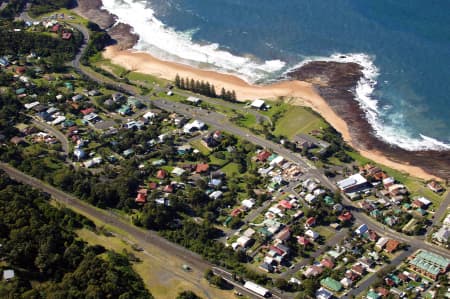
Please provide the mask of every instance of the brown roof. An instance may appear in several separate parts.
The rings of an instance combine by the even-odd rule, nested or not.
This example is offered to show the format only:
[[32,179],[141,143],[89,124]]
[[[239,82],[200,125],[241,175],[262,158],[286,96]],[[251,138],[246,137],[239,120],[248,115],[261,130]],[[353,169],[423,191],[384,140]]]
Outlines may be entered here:
[[166,178],[167,174],[167,172],[165,170],[161,169],[162,170],[158,170],[156,177],[159,179],[162,179]]
[[263,150],[265,151],[261,151],[257,156],[257,160],[264,162],[271,156],[271,153],[267,151]]
[[196,170],[194,170],[198,173],[200,173],[207,172],[209,169],[209,165],[207,164],[197,164],[196,166]]
[[389,252],[390,253],[394,252],[398,247],[400,244],[400,242],[396,240],[390,238],[386,244],[385,251]]
[[352,272],[356,273],[354,274],[363,275],[365,272],[365,268],[361,265],[359,264],[354,265],[352,268],[351,267]]

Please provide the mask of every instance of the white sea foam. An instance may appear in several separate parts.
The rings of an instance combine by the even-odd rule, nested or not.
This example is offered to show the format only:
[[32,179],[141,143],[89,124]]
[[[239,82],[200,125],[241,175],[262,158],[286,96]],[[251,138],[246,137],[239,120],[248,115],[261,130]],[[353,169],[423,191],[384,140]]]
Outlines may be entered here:
[[[238,56],[222,49],[216,43],[204,44],[195,43],[192,38],[198,29],[194,28],[188,31],[180,32],[166,26],[156,17],[153,9],[147,5],[147,0],[103,0],[103,8],[116,15],[119,21],[131,25],[134,31],[140,37],[135,49],[139,51],[148,52],[156,57],[164,60],[175,61],[198,67],[236,75],[250,83],[263,81],[266,83],[271,82],[285,69],[286,63],[280,60],[275,60],[259,62],[254,58]],[[368,121],[374,129],[376,135],[387,143],[395,145],[407,150],[450,150],[450,145],[430,137],[423,135],[415,137],[404,127],[403,116],[399,113],[390,116],[392,125],[385,123],[380,114],[384,111],[378,107],[378,102],[373,96],[379,74],[379,70],[374,63],[374,57],[361,53],[342,54],[337,53],[327,57],[310,57],[288,70],[284,74],[309,62],[319,60],[324,61],[351,62],[357,63],[362,66],[363,76],[358,83],[355,89],[355,98],[365,112]],[[390,114],[393,109],[389,109]]]
[[285,62],[278,60],[272,60],[263,62],[259,62],[252,58],[233,55],[233,54],[220,48],[219,44],[215,43],[205,44],[200,44],[193,42],[192,37],[196,30],[194,29],[184,32],[180,32],[166,26],[156,17],[153,9],[147,5],[146,1],[126,0],[103,0],[103,8],[117,16],[119,21],[131,25],[135,33],[139,34],[139,40],[135,48],[136,50],[150,53],[160,59],[175,61],[199,67],[236,75],[249,82],[256,82],[265,78],[283,69]]
[[[388,124],[384,122],[380,115],[383,111],[379,109],[378,100],[374,98],[373,93],[376,87],[379,74],[379,70],[374,63],[374,57],[361,53],[355,53],[345,54],[337,53],[327,57],[311,57],[302,61],[301,63],[291,68],[284,73],[286,74],[312,61],[333,61],[345,63],[353,62],[362,66],[363,77],[359,81],[354,91],[356,101],[358,101],[361,108],[365,113],[367,120],[373,128],[376,135],[385,142],[410,151],[429,150],[450,150],[450,145],[428,136],[421,134],[416,138],[405,127],[405,121],[403,115],[399,112],[389,115],[392,124]],[[389,111],[391,113],[391,106],[389,106]]]

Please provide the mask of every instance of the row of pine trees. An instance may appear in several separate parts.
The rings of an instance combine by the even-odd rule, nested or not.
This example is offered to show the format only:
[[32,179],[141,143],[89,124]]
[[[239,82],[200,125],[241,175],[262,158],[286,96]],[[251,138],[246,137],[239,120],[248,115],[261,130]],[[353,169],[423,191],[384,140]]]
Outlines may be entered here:
[[191,79],[187,77],[183,78],[177,74],[175,78],[175,86],[178,88],[191,91],[208,97],[216,98],[220,98],[226,101],[234,102],[237,100],[235,90],[229,91],[222,88],[219,95],[217,94],[214,85],[207,82]]

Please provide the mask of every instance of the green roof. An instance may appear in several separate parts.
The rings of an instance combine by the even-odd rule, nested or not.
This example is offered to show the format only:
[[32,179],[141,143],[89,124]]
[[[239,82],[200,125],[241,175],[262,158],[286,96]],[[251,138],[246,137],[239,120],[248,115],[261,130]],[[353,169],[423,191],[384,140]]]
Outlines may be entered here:
[[450,265],[450,259],[441,256],[427,251],[422,250],[410,261],[410,265],[411,264],[434,275],[439,274],[441,270],[446,270]]
[[329,196],[325,196],[324,201],[327,205],[333,205],[334,203],[333,199]]
[[322,286],[330,290],[335,292],[339,292],[342,288],[342,284],[338,281],[330,277],[328,277],[326,278],[321,280],[320,283]]
[[376,299],[380,298],[380,295],[377,293],[373,291],[369,291],[366,297],[369,299]]
[[25,93],[26,89],[24,88],[20,88],[18,89],[17,89],[15,93],[16,93],[16,95],[22,94]]

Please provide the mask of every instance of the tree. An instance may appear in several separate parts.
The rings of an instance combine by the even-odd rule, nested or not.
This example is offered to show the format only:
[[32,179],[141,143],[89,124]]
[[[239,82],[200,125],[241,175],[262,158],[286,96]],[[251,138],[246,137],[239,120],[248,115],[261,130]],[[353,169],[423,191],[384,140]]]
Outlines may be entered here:
[[181,87],[181,80],[179,75],[177,74],[176,73],[175,82],[175,86],[179,88]]
[[200,297],[193,292],[191,291],[184,291],[180,293],[179,294],[176,299],[201,299],[201,297]]

